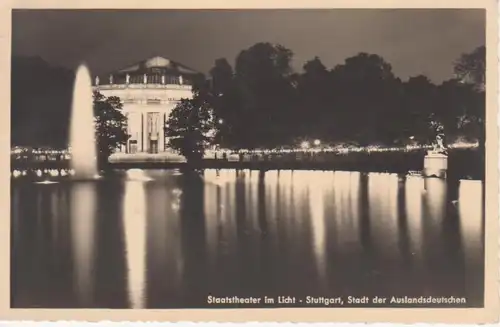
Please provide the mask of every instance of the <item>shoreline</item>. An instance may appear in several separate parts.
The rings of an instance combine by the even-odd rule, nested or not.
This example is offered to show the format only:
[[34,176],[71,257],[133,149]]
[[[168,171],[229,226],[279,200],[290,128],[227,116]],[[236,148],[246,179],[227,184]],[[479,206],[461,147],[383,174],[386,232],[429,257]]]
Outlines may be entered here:
[[[198,163],[154,161],[145,160],[141,161],[135,160],[107,163],[103,170],[144,169],[180,169],[184,170],[219,169],[254,170],[262,171],[277,170],[312,170],[335,171],[357,171],[366,173],[373,172],[404,174],[411,172],[422,172],[426,152],[420,151],[411,152],[385,153],[368,154],[356,153],[346,155],[324,156],[320,155],[313,157],[300,159],[284,158],[266,158],[238,161],[230,161],[222,159],[205,159]],[[453,179],[460,178],[480,180],[485,180],[483,161],[480,151],[475,150],[455,150],[448,153],[448,168],[447,173],[448,177]],[[71,167],[69,160],[55,161],[33,161],[11,160],[11,170],[25,170],[29,171],[44,170],[67,170]]]

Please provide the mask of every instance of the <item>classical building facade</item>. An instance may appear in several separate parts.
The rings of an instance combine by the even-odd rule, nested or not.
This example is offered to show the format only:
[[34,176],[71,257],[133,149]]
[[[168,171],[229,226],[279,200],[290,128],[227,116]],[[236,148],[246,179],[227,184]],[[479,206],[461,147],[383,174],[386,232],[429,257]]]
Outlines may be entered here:
[[96,76],[94,82],[94,88],[107,97],[116,95],[123,101],[123,113],[127,118],[129,139],[126,145],[117,151],[124,153],[159,153],[168,151],[168,140],[164,134],[164,127],[169,115],[172,110],[182,98],[192,98],[192,87],[194,79],[199,73],[181,64],[162,57],[154,57],[103,76]]

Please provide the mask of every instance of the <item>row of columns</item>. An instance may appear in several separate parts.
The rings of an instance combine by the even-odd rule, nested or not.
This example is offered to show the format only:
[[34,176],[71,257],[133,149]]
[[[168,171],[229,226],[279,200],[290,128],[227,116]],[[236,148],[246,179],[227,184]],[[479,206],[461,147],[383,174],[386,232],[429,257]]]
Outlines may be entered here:
[[[165,142],[164,127],[166,119],[166,113],[154,112],[150,113],[146,112],[147,113],[140,113],[140,131],[131,131],[130,126],[135,124],[129,124],[129,131],[127,132],[133,136],[127,141],[127,145],[120,148],[120,152],[127,153],[132,153],[133,141],[136,141],[137,152],[147,153],[156,152],[163,152],[165,148]],[[150,141],[156,141],[156,151],[153,151],[153,142]]]
[[[161,84],[166,84],[165,75],[162,75],[161,78]],[[130,76],[128,73],[126,76],[126,84],[130,84]],[[95,81],[95,85],[98,86],[100,82],[100,80],[98,76],[96,76]],[[146,84],[147,84],[147,74],[144,74],[143,77],[143,83]],[[183,79],[182,75],[179,75],[179,84],[182,85],[183,85]],[[110,75],[109,78],[109,84],[112,85],[113,83],[113,75]]]

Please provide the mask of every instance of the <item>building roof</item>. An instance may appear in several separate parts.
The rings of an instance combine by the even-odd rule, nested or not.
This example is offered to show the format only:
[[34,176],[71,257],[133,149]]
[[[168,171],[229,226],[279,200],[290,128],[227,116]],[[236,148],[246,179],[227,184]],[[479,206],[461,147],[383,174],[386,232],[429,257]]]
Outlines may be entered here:
[[187,66],[172,60],[159,56],[154,56],[156,57],[149,58],[106,74],[99,75],[100,84],[110,84],[110,76],[113,76],[113,84],[125,84],[128,76],[130,83],[143,83],[143,76],[147,74],[147,83],[159,83],[163,75],[167,84],[179,84],[178,80],[181,75],[185,85],[186,84],[191,84],[193,80],[194,76],[201,74],[201,73]]
[[200,73],[182,64],[177,62],[160,56],[156,56],[148,59],[143,60],[134,64],[118,70],[114,72],[118,74],[123,73],[127,73],[131,74],[136,73],[141,73],[154,72],[159,70],[165,71],[176,72],[181,74],[194,75]]

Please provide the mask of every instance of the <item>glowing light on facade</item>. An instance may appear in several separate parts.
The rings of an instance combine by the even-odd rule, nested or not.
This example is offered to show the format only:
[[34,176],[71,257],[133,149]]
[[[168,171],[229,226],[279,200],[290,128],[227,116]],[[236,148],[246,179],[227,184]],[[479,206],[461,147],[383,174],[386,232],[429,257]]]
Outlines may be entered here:
[[[164,129],[169,114],[181,99],[192,99],[192,83],[197,72],[181,64],[159,56],[144,60],[140,63],[111,73],[112,80],[107,85],[103,84],[95,85],[95,89],[107,97],[116,96],[123,100],[123,112],[127,118],[129,139],[126,145],[117,150],[123,154],[143,153],[155,154],[169,151],[167,147],[168,140],[165,136]],[[108,81],[104,77],[101,81]]]

